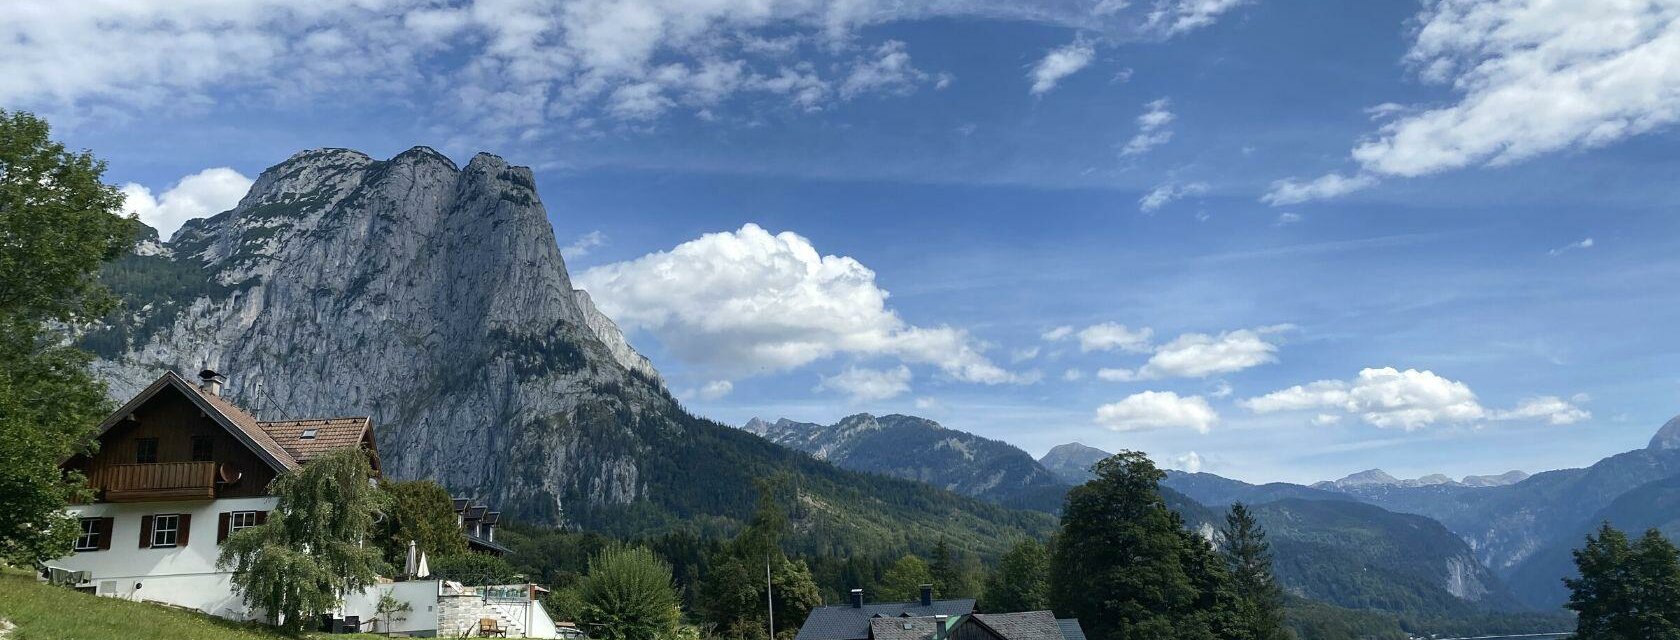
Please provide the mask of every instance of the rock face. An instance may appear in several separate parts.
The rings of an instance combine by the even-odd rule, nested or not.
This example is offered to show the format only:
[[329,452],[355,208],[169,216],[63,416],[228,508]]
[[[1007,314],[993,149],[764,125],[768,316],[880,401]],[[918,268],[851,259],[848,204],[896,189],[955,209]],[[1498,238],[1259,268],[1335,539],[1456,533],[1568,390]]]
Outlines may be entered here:
[[1680,415],[1666,422],[1654,436],[1648,445],[1648,449],[1657,450],[1680,450]]
[[229,376],[225,394],[266,419],[328,415],[372,415],[387,476],[434,479],[458,494],[486,501],[524,522],[575,525],[633,536],[702,516],[727,525],[751,514],[755,477],[790,475],[807,505],[800,528],[810,543],[852,548],[889,544],[905,527],[939,531],[976,549],[999,548],[1018,535],[1040,535],[1052,522],[1048,516],[1009,511],[916,484],[846,472],[679,409],[651,366],[571,282],[529,170],[481,153],[463,167],[431,149],[417,147],[382,162],[344,148],[305,151],[265,171],[234,210],[186,224],[168,243],[144,242],[144,250],[109,265],[101,277],[123,300],[122,312],[82,336],[113,396],[123,400],[167,369],[192,374],[206,365]]
[[[375,420],[385,469],[397,477],[425,477],[554,519],[574,500],[597,504],[627,504],[646,492],[634,438],[615,443],[586,437],[584,409],[637,413],[669,403],[646,361],[628,347],[614,325],[574,292],[529,170],[480,153],[463,168],[431,149],[417,147],[382,163],[353,150],[327,149],[303,152],[264,172],[235,210],[187,223],[162,249],[132,259],[168,262],[140,267],[158,273],[197,274],[206,280],[175,291],[147,291],[132,324],[89,335],[114,396],[126,397],[165,369],[215,368],[229,376],[228,394],[265,418],[369,413]],[[595,474],[569,473],[578,467],[598,470]]]
[[1095,463],[1112,455],[1105,451],[1075,442],[1056,446],[1039,459],[1039,463],[1069,485],[1081,485],[1095,477],[1091,469]]
[[913,416],[856,414],[831,425],[797,422],[783,418],[773,423],[755,418],[742,427],[746,431],[849,469],[915,480],[1000,504],[1055,511],[1067,487],[1023,451],[1011,445],[942,426],[937,422]]

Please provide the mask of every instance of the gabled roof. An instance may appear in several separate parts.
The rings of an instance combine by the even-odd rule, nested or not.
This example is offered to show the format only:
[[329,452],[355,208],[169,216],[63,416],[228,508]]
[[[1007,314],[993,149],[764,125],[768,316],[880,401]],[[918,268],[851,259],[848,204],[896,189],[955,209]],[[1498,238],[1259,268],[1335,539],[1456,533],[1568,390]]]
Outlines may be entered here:
[[1057,619],[1057,623],[1060,629],[1063,640],[1086,640],[1086,637],[1077,619]]
[[[936,636],[938,627],[938,618],[933,616],[922,616],[918,617],[882,617],[870,619],[869,637],[875,640],[931,640]],[[956,625],[963,620],[963,616],[946,617],[947,630],[955,629]]]
[[[354,447],[365,439],[371,429],[371,420],[367,417],[339,418],[258,422],[259,426],[290,455],[300,463],[305,463],[325,453],[341,448]],[[306,432],[310,437],[305,438]]]
[[871,618],[877,615],[888,618],[903,616],[916,617],[929,617],[938,615],[955,616],[971,614],[974,610],[975,599],[952,599],[948,600],[933,600],[930,606],[923,607],[919,601],[865,604],[861,607],[853,607],[848,604],[824,606],[813,609],[796,636],[796,640],[860,640],[868,638],[871,627]]
[[973,622],[986,627],[1005,640],[1064,640],[1064,633],[1053,613],[1049,611],[1034,611],[1030,612],[977,614],[972,617]]
[[[189,382],[173,371],[168,371],[112,414],[100,425],[99,436],[103,435],[166,388],[175,388],[197,406],[199,410],[226,429],[235,437],[277,471],[291,471],[327,451],[360,444],[365,441],[370,450],[375,451],[370,419],[366,417],[262,422],[225,398],[210,393],[198,385]],[[301,431],[309,428],[316,429],[316,439],[304,442],[297,439]]]

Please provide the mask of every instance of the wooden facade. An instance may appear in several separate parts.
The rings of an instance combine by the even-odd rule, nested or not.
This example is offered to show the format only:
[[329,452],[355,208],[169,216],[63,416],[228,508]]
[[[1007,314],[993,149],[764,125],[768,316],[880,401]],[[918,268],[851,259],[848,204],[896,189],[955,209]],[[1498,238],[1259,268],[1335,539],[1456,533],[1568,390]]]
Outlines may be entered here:
[[178,389],[165,388],[102,434],[96,453],[71,459],[65,466],[83,472],[100,501],[127,502],[267,496],[267,488],[277,472],[217,421],[204,413]]

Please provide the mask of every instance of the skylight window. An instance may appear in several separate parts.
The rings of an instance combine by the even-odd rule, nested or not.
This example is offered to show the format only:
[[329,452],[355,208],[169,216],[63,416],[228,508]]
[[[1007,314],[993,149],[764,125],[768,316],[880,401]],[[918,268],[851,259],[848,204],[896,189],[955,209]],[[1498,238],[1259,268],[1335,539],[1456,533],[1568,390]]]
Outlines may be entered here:
[[300,433],[299,439],[308,440],[315,439],[317,434],[317,429],[305,429]]

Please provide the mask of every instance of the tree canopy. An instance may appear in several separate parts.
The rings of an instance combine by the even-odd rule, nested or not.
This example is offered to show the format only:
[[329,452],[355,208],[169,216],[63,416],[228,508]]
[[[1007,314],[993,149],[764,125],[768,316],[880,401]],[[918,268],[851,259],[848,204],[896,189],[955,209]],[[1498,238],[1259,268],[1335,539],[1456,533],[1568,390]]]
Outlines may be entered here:
[[1680,638],[1680,551],[1656,529],[1648,530],[1638,541],[1630,541],[1626,534],[1605,523],[1596,533],[1587,537],[1584,547],[1573,552],[1579,577],[1564,580],[1572,594],[1566,607],[1578,613],[1576,638],[1582,640],[1632,640]]
[[458,524],[451,497],[446,489],[429,479],[383,483],[382,490],[388,495],[389,511],[379,526],[379,541],[387,563],[400,568],[406,561],[409,542],[415,541],[418,551],[427,554],[432,561],[448,556],[467,553],[466,537]]
[[1228,510],[1224,527],[1218,532],[1219,547],[1227,565],[1236,599],[1235,623],[1230,640],[1286,640],[1290,637],[1285,624],[1283,609],[1283,592],[1275,580],[1269,543],[1265,539],[1265,531],[1246,506],[1238,501]]
[[591,558],[588,573],[577,585],[578,621],[584,624],[590,637],[605,640],[664,640],[676,631],[681,615],[679,601],[673,584],[671,567],[646,548],[613,545]]
[[1051,601],[1058,615],[1079,618],[1091,640],[1211,640],[1229,637],[1234,598],[1223,561],[1205,539],[1186,530],[1179,516],[1164,505],[1157,484],[1165,476],[1143,453],[1130,451],[1117,454],[1094,465],[1097,478],[1068,493],[1061,528],[1051,558]]
[[58,464],[70,455],[90,450],[92,430],[111,408],[105,397],[105,386],[88,374],[89,355],[69,345],[66,328],[104,315],[111,307],[113,298],[96,280],[99,265],[124,253],[133,243],[137,222],[120,214],[122,194],[101,181],[106,164],[88,152],[73,153],[51,138],[48,124],[30,113],[0,111],[0,562],[22,565],[69,554],[74,542],[76,521],[62,511],[69,500],[85,489],[81,476],[60,474]]
[[[702,577],[697,607],[705,618],[717,625],[716,632],[726,638],[755,639],[769,637],[766,606],[774,612],[775,638],[792,637],[813,608],[821,604],[821,596],[804,560],[789,559],[781,547],[781,539],[788,527],[786,512],[781,503],[780,493],[787,487],[786,481],[773,480],[759,482],[758,507],[749,526],[709,558],[709,572]],[[766,592],[767,570],[771,591]]]
[[385,509],[385,495],[369,484],[373,472],[366,452],[355,448],[335,450],[277,478],[269,488],[278,504],[265,523],[230,535],[224,543],[217,566],[233,572],[232,584],[250,607],[265,611],[277,625],[296,631],[313,619],[338,607],[344,596],[372,587],[384,566],[378,546],[363,544],[373,535],[376,519]]

